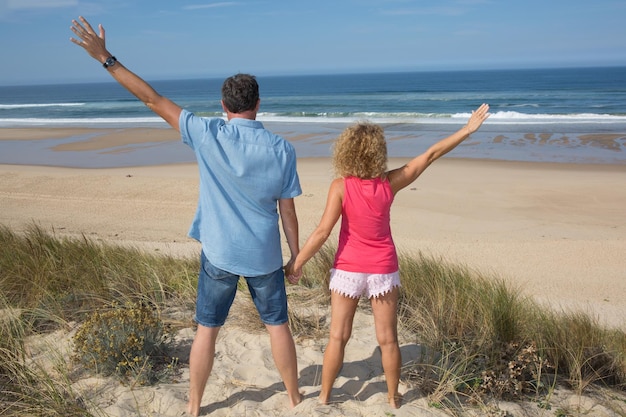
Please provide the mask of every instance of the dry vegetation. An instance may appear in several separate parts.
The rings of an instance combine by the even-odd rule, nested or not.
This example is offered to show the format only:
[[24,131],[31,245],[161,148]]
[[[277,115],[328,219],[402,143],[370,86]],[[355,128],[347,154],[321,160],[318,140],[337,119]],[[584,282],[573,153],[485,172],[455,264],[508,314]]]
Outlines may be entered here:
[[[191,323],[175,321],[166,313],[171,306],[193,309],[198,263],[195,259],[174,258],[82,239],[59,238],[34,226],[26,233],[18,235],[0,226],[0,416],[73,416],[98,415],[98,411],[72,389],[74,380],[85,373],[117,374],[122,382],[130,384],[158,384],[176,372],[176,359],[168,351],[171,331]],[[406,342],[420,344],[421,357],[404,358],[403,383],[418,387],[434,408],[443,409],[451,415],[510,415],[495,405],[500,401],[533,403],[547,415],[565,416],[582,414],[579,409],[552,408],[551,397],[556,390],[567,389],[577,394],[599,396],[605,408],[617,415],[626,415],[626,334],[620,330],[602,328],[593,318],[581,313],[550,311],[508,287],[500,279],[418,254],[401,258],[402,289],[400,311],[402,334]],[[306,267],[302,285],[289,288],[290,324],[297,340],[324,337],[327,331],[327,279],[335,248],[325,247]],[[60,329],[73,332],[74,356],[67,360],[61,355],[50,364],[34,360],[28,345],[30,336],[49,334]]]

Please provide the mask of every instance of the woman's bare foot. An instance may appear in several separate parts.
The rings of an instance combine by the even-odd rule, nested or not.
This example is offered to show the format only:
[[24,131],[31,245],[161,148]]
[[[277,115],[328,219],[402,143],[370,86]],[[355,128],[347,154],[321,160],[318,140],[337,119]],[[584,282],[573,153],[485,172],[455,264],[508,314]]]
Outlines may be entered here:
[[389,404],[392,408],[397,409],[401,407],[402,401],[403,398],[401,394],[397,393],[394,396],[388,395],[388,398]]

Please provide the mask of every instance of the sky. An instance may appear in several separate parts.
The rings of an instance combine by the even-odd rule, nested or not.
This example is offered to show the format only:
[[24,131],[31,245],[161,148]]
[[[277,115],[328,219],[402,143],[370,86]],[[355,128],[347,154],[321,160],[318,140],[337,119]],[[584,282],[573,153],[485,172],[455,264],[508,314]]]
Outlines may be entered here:
[[134,72],[146,80],[225,77],[238,71],[260,75],[323,74],[342,73],[604,66],[626,66],[626,0],[446,0],[419,1],[415,0],[251,0],[229,1],[187,0],[0,0],[0,85],[108,81],[111,76],[82,49],[69,41],[71,20],[82,14],[94,25],[104,24],[108,50]]

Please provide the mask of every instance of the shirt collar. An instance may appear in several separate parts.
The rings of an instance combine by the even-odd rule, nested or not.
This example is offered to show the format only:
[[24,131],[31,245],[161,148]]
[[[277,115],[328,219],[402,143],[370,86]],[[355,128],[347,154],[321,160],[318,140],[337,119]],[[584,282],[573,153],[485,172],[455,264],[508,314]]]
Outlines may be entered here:
[[228,121],[229,124],[231,124],[248,127],[253,128],[263,128],[263,124],[260,121],[242,118],[233,118]]

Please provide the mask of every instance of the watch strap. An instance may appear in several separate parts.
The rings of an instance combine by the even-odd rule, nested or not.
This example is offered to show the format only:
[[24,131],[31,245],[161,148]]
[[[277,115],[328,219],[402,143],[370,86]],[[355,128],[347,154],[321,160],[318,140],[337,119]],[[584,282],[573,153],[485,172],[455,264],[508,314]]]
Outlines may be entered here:
[[104,68],[108,68],[114,65],[117,61],[116,57],[114,56],[110,56],[112,57],[107,58],[103,64],[102,64]]

